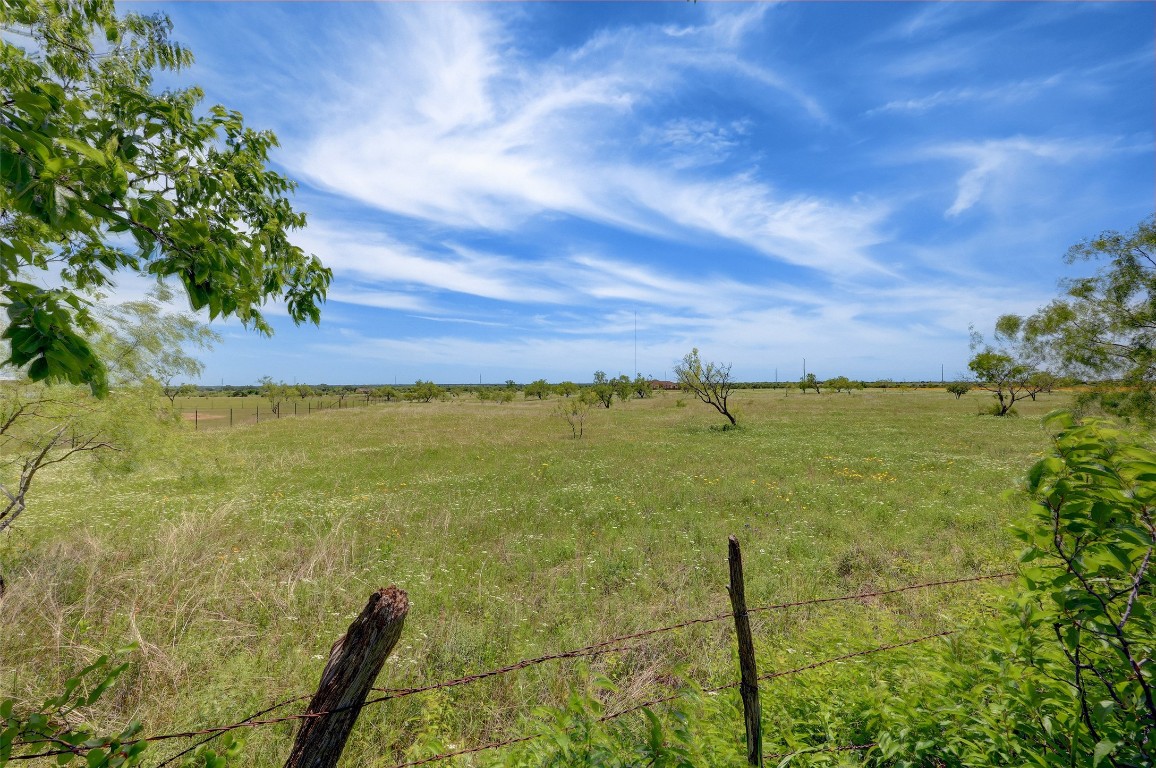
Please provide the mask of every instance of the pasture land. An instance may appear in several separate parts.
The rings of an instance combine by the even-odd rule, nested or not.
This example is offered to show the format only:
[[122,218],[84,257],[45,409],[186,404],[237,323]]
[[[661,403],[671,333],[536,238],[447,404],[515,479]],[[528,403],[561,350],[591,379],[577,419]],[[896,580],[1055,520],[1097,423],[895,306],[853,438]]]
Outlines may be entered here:
[[[1019,550],[1007,527],[1025,514],[1024,501],[1004,494],[1048,444],[1038,417],[1068,401],[1061,393],[1021,404],[1018,419],[978,416],[987,393],[955,398],[941,391],[876,390],[818,396],[759,389],[734,396],[742,429],[725,432],[715,411],[672,393],[590,412],[584,439],[574,440],[551,400],[492,404],[468,400],[333,410],[227,430],[185,431],[127,475],[95,476],[80,462],[46,472],[17,531],[0,542],[10,592],[0,608],[0,692],[36,701],[60,689],[67,674],[108,649],[134,642],[133,666],[92,715],[109,723],[140,718],[152,733],[233,722],[279,700],[313,691],[328,650],[375,587],[394,583],[408,591],[413,604],[401,642],[377,683],[386,687],[414,686],[487,669],[525,657],[578,647],[621,633],[726,611],[726,537],[736,533],[744,550],[748,603],[753,606],[1009,570]],[[464,745],[518,733],[534,704],[560,702],[593,671],[615,681],[614,704],[651,699],[679,676],[707,685],[737,679],[731,627],[723,621],[659,636],[630,651],[534,668],[426,696],[414,696],[365,710],[347,750],[346,765],[393,765],[421,732],[437,743]],[[992,586],[984,584],[901,594],[754,618],[760,665],[769,670],[965,624],[993,604]],[[899,654],[886,662],[847,664],[776,683],[764,696],[768,750],[773,752],[779,724],[828,712],[903,667]],[[294,732],[287,724],[245,732],[247,765],[281,765]],[[742,725],[734,721],[734,759],[742,760]],[[176,750],[176,745],[154,745],[155,759]]]

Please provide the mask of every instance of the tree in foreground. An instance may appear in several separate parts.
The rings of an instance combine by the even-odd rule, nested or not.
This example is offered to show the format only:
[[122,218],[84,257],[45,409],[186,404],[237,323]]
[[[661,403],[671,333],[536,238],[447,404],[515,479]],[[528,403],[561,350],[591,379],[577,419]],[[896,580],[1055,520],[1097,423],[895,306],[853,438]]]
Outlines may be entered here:
[[1101,382],[1093,391],[1082,396],[1085,401],[1094,401],[1108,411],[1150,423],[1156,421],[1156,216],[1143,221],[1131,232],[1108,231],[1068,249],[1066,262],[1107,261],[1094,276],[1064,281],[1065,294],[1023,321],[1025,336],[1045,350],[1062,372],[1082,380]]
[[260,308],[264,301],[282,299],[293,321],[317,320],[332,273],[289,241],[289,233],[306,222],[288,201],[294,183],[267,169],[269,150],[277,145],[274,135],[246,127],[240,114],[220,106],[201,109],[202,92],[195,88],[154,91],[154,75],[187,67],[193,56],[170,38],[171,24],[163,15],[116,14],[112,0],[8,0],[0,13],[0,170],[0,302],[8,316],[2,337],[10,343],[6,365],[25,370],[32,381],[56,380],[87,385],[100,397],[108,391],[108,368],[91,341],[99,325],[85,293],[108,287],[116,273],[130,272],[178,281],[194,310],[206,310],[210,318],[233,316],[264,334],[272,331]]
[[392,386],[379,386],[374,388],[371,393],[373,397],[390,402],[398,398],[399,394],[398,390]]
[[1050,422],[1060,428],[1050,452],[1029,471],[1026,492],[1032,503],[1030,518],[1016,533],[1025,543],[1016,590],[1007,592],[1002,612],[944,645],[926,663],[937,673],[909,685],[881,708],[883,731],[876,740],[883,765],[1116,767],[1156,765],[1156,574],[1153,556],[1156,551],[1156,457],[1146,436],[1134,436],[1101,423],[1079,423],[1068,414],[1058,414]]
[[673,368],[681,389],[692,393],[701,401],[715,408],[718,412],[729,420],[731,426],[738,425],[735,416],[729,409],[728,400],[734,385],[730,376],[731,364],[722,365],[710,362],[704,364],[701,360],[698,349],[694,348]]
[[[130,466],[135,457],[153,450],[172,424],[172,411],[159,406],[160,380],[183,355],[179,345],[199,337],[204,327],[186,315],[164,313],[153,298],[100,311],[117,319],[93,345],[109,363],[109,376],[118,386],[106,397],[98,400],[87,387],[36,382],[18,374],[0,380],[0,533],[10,528],[27,509],[33,484],[42,471],[85,454],[96,456],[95,466]],[[189,357],[182,365],[199,370],[199,362]],[[4,590],[4,580],[0,573],[0,595]]]
[[635,389],[632,381],[626,374],[622,374],[611,381],[615,394],[621,402],[626,402],[635,396]]
[[641,374],[637,374],[631,383],[631,387],[635,396],[640,399],[645,399],[651,397],[653,393],[652,390],[649,377],[645,377]]

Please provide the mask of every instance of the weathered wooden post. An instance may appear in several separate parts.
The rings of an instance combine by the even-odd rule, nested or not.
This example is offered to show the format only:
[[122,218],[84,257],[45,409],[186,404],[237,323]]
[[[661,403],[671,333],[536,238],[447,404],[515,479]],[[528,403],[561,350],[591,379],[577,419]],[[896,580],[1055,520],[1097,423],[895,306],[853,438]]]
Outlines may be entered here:
[[741,677],[740,694],[743,703],[749,765],[762,767],[763,763],[762,748],[761,717],[757,671],[754,646],[746,604],[743,572],[739,542],[732,534],[729,538],[728,554],[730,582],[728,588],[732,605],[737,638]]
[[[372,594],[365,608],[331,649],[329,659],[322,673],[318,689],[310,703],[285,768],[332,768],[337,764],[349,735],[370,690],[386,659],[399,638],[409,607],[407,593],[391,585]],[[309,717],[313,713],[332,713]]]

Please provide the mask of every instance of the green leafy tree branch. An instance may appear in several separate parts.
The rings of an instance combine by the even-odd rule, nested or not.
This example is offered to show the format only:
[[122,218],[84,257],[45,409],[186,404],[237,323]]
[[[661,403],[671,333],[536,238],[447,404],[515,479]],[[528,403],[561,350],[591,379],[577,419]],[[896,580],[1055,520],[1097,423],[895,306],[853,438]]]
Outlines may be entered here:
[[164,15],[117,14],[111,0],[7,0],[0,13],[0,193],[0,302],[7,314],[8,365],[26,369],[31,380],[58,380],[87,385],[100,397],[108,391],[107,365],[90,341],[99,323],[89,308],[87,292],[108,287],[116,273],[126,271],[178,281],[194,310],[206,310],[210,318],[233,316],[264,334],[272,331],[260,308],[267,299],[283,299],[294,322],[317,321],[332,273],[288,240],[306,221],[288,202],[294,183],[267,169],[270,150],[278,144],[272,133],[247,128],[240,114],[220,106],[198,109],[204,94],[195,87],[154,92],[155,73],[181,70],[193,61],[190,52],[171,39],[171,23]]

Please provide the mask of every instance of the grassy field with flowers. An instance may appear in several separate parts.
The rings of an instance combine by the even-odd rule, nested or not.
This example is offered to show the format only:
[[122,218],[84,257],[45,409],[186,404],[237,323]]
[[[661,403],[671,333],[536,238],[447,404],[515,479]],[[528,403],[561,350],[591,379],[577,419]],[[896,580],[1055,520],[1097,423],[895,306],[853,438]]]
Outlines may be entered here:
[[[90,716],[111,724],[139,718],[151,733],[232,722],[276,701],[313,691],[330,647],[375,588],[393,583],[408,591],[413,604],[401,642],[377,682],[384,687],[414,686],[492,668],[520,658],[582,646],[610,636],[726,611],[726,535],[737,534],[744,550],[748,602],[753,606],[1009,570],[1019,549],[1007,528],[1025,513],[1025,502],[1006,495],[1048,442],[1038,417],[1068,401],[1061,393],[1020,405],[1018,419],[981,417],[985,392],[956,399],[940,390],[875,390],[820,396],[761,389],[735,395],[741,429],[724,432],[716,412],[675,392],[592,411],[578,441],[555,411],[559,399],[495,404],[466,399],[333,410],[231,429],[183,430],[126,474],[94,476],[81,462],[46,471],[17,530],[0,542],[10,592],[0,607],[0,693],[35,701],[59,689],[68,674],[109,649],[134,642],[130,670]],[[595,672],[615,682],[612,704],[660,696],[678,678],[709,685],[737,679],[731,629],[724,621],[663,635],[622,653],[548,665],[427,696],[414,696],[365,710],[347,752],[347,765],[392,765],[406,754],[517,734],[535,704],[560,702]],[[769,670],[962,625],[992,603],[983,585],[915,592],[759,617],[754,622],[761,668]],[[769,740],[783,719],[822,715],[800,704],[818,696],[828,709],[854,695],[841,674],[869,686],[876,669],[867,664],[777,682],[766,698]],[[246,765],[281,765],[292,737],[291,724],[244,733]],[[734,721],[735,756],[741,756],[742,726]],[[178,747],[152,746],[158,759]]]

